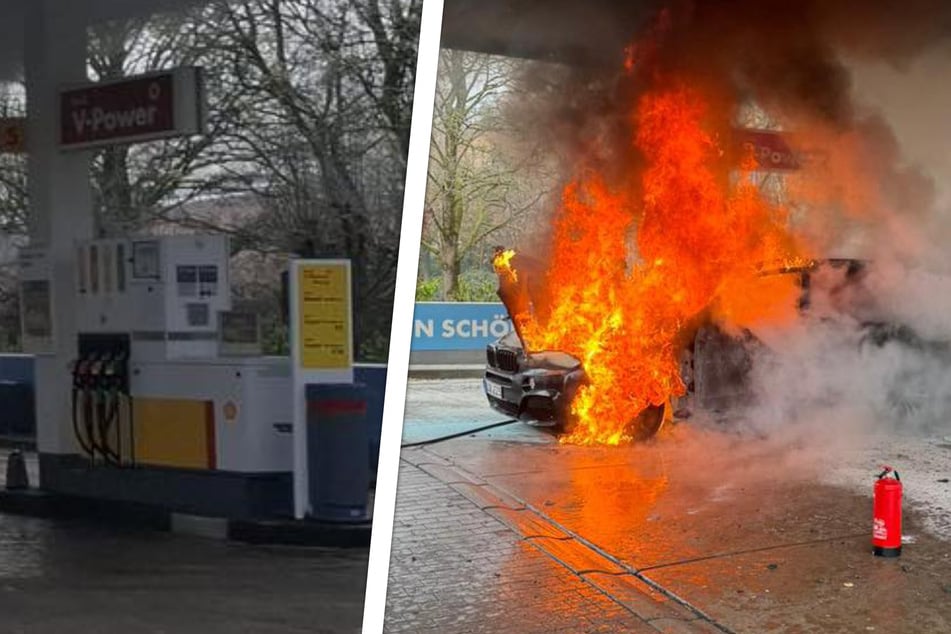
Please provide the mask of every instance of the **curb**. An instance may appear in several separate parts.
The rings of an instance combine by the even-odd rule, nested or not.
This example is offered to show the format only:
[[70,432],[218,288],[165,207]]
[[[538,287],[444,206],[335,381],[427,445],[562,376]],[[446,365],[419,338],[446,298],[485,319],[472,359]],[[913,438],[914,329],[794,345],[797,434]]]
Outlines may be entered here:
[[49,493],[33,488],[20,490],[0,490],[0,512],[10,514],[57,520],[78,520],[137,529],[176,533],[215,539],[224,539],[258,545],[286,545],[337,548],[369,548],[372,520],[355,523],[340,523],[311,520],[277,519],[243,519],[204,517],[174,512],[167,508],[142,503],[105,500]]
[[313,521],[275,520],[229,520],[227,536],[230,540],[259,545],[320,546],[332,548],[369,548],[372,521],[351,524]]
[[485,369],[483,364],[460,364],[430,365],[410,364],[408,372],[408,378],[425,379],[477,378],[483,377]]
[[34,452],[36,449],[36,440],[35,435],[0,435],[0,448],[7,449],[19,449],[25,452]]

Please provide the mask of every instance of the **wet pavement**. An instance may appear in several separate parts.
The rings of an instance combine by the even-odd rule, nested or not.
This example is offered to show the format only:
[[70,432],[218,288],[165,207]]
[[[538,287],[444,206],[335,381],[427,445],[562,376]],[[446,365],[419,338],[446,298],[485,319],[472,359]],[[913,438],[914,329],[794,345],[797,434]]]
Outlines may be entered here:
[[[906,438],[850,450],[822,439],[786,441],[742,437],[701,425],[677,425],[650,445],[616,448],[563,447],[547,434],[518,424],[475,435],[403,451],[393,542],[386,631],[418,631],[452,622],[452,631],[683,631],[763,632],[951,631],[951,545],[941,531],[951,453],[930,439]],[[417,441],[458,431],[463,420],[473,426],[503,419],[484,406],[477,380],[410,383],[404,438]],[[890,459],[902,459],[904,479],[921,500],[916,482],[931,484],[932,506],[911,501],[906,505],[905,534],[909,540],[900,559],[877,559],[870,554],[870,491],[877,458]],[[451,394],[454,407],[440,411],[433,405],[442,395]],[[571,588],[573,600],[545,601],[550,594],[561,597],[562,588]],[[539,627],[547,610],[552,628]]]
[[360,631],[367,566],[367,551],[288,547],[262,547],[142,530],[120,530],[87,522],[55,521],[0,514],[0,631],[7,633],[173,633],[300,632],[352,633]]
[[401,465],[398,497],[402,506],[396,515],[384,631],[424,633],[485,632],[652,632],[640,619],[609,598],[591,590],[581,578],[567,570],[521,536],[441,480],[406,462]]

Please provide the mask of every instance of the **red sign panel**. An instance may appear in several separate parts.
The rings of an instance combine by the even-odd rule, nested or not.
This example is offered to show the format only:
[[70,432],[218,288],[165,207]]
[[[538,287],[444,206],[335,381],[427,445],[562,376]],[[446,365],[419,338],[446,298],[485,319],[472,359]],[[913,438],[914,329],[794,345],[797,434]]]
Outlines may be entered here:
[[736,129],[734,133],[734,149],[737,161],[741,162],[752,156],[758,170],[771,171],[789,171],[798,170],[802,167],[801,157],[789,145],[785,139],[780,133],[760,130]]
[[0,153],[22,153],[26,151],[25,144],[25,118],[0,118]]
[[198,69],[180,68],[164,72],[141,76],[113,82],[96,83],[62,91],[60,95],[60,145],[65,148],[94,146],[145,140],[199,132],[201,125],[201,96]]

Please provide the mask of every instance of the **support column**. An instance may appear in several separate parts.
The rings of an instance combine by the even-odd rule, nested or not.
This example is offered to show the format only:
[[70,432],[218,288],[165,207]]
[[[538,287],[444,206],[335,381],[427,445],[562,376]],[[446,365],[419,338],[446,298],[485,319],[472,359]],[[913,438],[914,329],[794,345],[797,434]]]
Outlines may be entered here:
[[86,24],[75,19],[74,11],[61,11],[62,4],[46,0],[34,0],[28,4],[25,44],[25,71],[27,106],[28,185],[30,210],[30,244],[48,248],[53,268],[51,290],[55,341],[52,353],[37,356],[35,369],[37,437],[39,451],[45,453],[71,453],[78,450],[72,431],[70,402],[71,378],[68,367],[76,351],[74,312],[75,241],[90,238],[94,235],[91,189],[89,179],[90,153],[86,151],[63,153],[58,148],[59,118],[58,89],[64,83],[86,80]]

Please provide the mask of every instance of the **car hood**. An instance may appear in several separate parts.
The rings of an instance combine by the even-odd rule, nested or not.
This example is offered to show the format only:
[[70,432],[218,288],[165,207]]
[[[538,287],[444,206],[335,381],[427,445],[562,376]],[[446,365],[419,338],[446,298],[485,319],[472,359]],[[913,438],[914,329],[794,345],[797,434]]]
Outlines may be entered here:
[[495,346],[515,351],[523,351],[525,360],[524,369],[535,369],[553,371],[573,371],[581,368],[581,362],[575,357],[563,351],[551,350],[526,352],[517,332],[513,330],[497,340]]
[[493,260],[493,265],[499,281],[497,293],[505,308],[513,324],[514,332],[522,349],[528,353],[529,349],[525,342],[522,324],[528,319],[543,319],[547,306],[541,287],[541,282],[544,278],[543,269],[539,261],[511,250],[498,253]]

